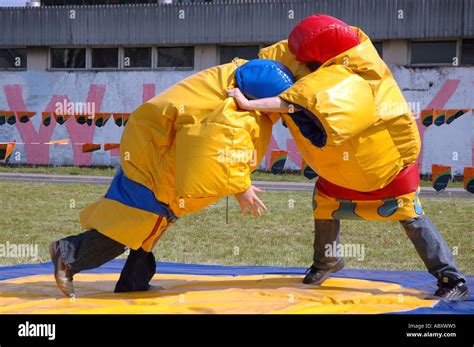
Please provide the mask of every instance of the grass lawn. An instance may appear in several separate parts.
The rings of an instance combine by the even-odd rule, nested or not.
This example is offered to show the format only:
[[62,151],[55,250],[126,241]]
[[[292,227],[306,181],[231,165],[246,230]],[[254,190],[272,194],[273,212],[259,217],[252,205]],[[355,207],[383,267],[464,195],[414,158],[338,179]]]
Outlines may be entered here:
[[46,174],[69,175],[80,175],[103,176],[114,176],[117,168],[109,167],[89,167],[67,166],[41,166],[19,165],[10,165],[0,164],[0,172],[11,173],[29,173]]
[[[176,262],[231,265],[309,266],[311,262],[313,224],[311,206],[311,193],[267,192],[262,196],[271,212],[260,219],[242,218],[237,203],[229,197],[229,224],[225,225],[225,199],[197,214],[184,217],[172,227],[157,245],[155,253],[159,260]],[[39,262],[49,261],[47,246],[51,241],[69,235],[81,232],[78,216],[81,209],[104,194],[108,187],[100,185],[25,183],[0,181],[0,208],[2,212],[0,220],[0,243],[39,244]],[[364,244],[365,256],[363,262],[351,257],[346,259],[348,268],[423,270],[424,266],[403,231],[397,222],[342,221],[341,243]],[[440,229],[450,247],[458,247],[457,261],[463,271],[474,275],[472,212],[474,208],[474,200],[447,199],[424,200],[425,210]],[[31,259],[0,257],[0,265],[32,262]],[[288,199],[294,199],[294,208],[289,208]]]
[[[107,167],[88,167],[66,166],[25,166],[0,164],[0,172],[13,173],[31,173],[46,174],[69,175],[82,175],[105,176],[113,176],[116,170],[115,168]],[[261,171],[255,171],[252,175],[252,180],[284,182],[303,182],[310,183],[315,181],[315,179],[308,179],[298,172],[287,172],[277,175]],[[454,187],[463,188],[463,181],[453,181],[449,183],[449,187]],[[431,181],[423,179],[420,185],[431,187],[432,185]]]

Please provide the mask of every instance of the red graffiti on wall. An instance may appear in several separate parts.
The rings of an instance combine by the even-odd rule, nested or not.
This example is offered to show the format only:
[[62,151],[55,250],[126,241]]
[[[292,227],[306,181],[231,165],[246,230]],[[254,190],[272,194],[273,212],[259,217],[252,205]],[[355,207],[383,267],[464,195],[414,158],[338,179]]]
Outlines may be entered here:
[[[50,125],[46,127],[41,122],[37,131],[32,122],[24,123],[18,122],[16,126],[24,145],[28,164],[50,164],[50,158],[49,151],[51,147],[45,143],[50,141],[57,123],[53,116]],[[65,123],[73,150],[73,161],[75,165],[92,165],[92,153],[82,153],[82,143],[89,143],[93,142],[96,125],[80,125],[72,118]],[[459,86],[461,80],[447,80],[424,109],[443,109]],[[18,112],[28,112],[23,95],[23,86],[19,84],[5,85],[4,90],[9,109]],[[89,90],[86,102],[95,104],[95,110],[99,113],[105,94],[106,86],[91,84]],[[286,139],[286,146],[290,160],[299,168],[301,161],[301,156],[292,137]],[[53,95],[45,108],[43,112],[55,112],[55,103],[69,101],[68,95]],[[156,90],[155,84],[143,84],[142,103],[155,96]],[[268,170],[270,164],[270,156],[271,150],[281,150],[273,135],[266,154],[265,166]],[[418,162],[421,167],[423,160],[423,144],[425,128],[421,123],[421,119],[417,118],[417,122],[422,142],[422,147]],[[474,146],[471,153],[474,159]],[[111,156],[118,155],[117,150]]]
[[[37,130],[31,121],[25,123],[17,122],[16,127],[24,145],[28,164],[39,164],[46,165],[50,163],[50,145],[47,144],[52,138],[57,122],[52,116],[50,125],[45,127],[41,121]],[[74,165],[92,165],[92,153],[83,153],[81,144],[93,142],[96,127],[94,123],[90,125],[82,125],[76,122],[73,116],[65,124],[69,137],[72,148]],[[4,85],[4,91],[9,109],[18,112],[28,112],[23,93],[23,85],[17,84],[13,85]],[[86,103],[94,104],[95,112],[100,112],[106,89],[106,85],[100,85],[90,84]],[[46,112],[56,112],[56,103],[66,104],[70,101],[68,95],[53,95],[43,111]],[[144,84],[143,88],[142,101],[145,102],[155,95],[156,88],[154,84]],[[111,156],[115,156],[119,155],[119,149],[111,151]]]
[[291,137],[287,139],[286,144],[287,142],[287,147],[288,155],[291,161],[298,167],[300,167],[302,162],[302,158],[300,153],[293,138]]
[[[436,94],[424,109],[443,109],[450,99],[454,94],[460,84],[460,80],[447,80]],[[422,121],[421,116],[417,118],[417,125],[419,130],[421,141],[421,147],[420,154],[418,158],[417,162],[421,170],[423,163],[424,135],[426,128],[422,125]]]
[[[16,127],[22,139],[29,164],[49,164],[50,160],[49,150],[50,146],[45,143],[50,141],[57,123],[52,117],[50,126],[46,127],[41,122],[37,132],[32,122],[22,123],[17,123]],[[73,153],[73,160],[75,165],[90,165],[92,162],[92,153],[82,153],[81,147],[83,143],[92,142],[95,125],[85,126],[79,124],[73,120],[66,122],[66,126],[71,142]],[[16,84],[3,86],[8,105],[11,110],[20,111],[28,111],[23,95],[23,85]],[[105,91],[105,85],[90,85],[87,102],[95,103],[96,110],[99,112]],[[55,112],[55,104],[69,101],[67,95],[53,95],[50,100],[44,111],[47,112]]]
[[[91,126],[78,124],[74,119],[72,119],[65,123],[72,145],[74,165],[81,165],[86,166],[92,164],[92,153],[83,153],[81,144],[93,142],[95,127],[94,121]],[[88,95],[86,101],[87,103],[91,103],[95,105],[95,111],[99,113],[103,101],[106,85],[98,85],[92,84],[89,89]]]
[[[302,158],[294,140],[292,137],[286,138],[286,151],[288,152],[288,156],[292,163],[294,163],[298,167],[300,167],[302,160]],[[278,145],[278,144],[273,135],[272,136],[270,143],[266,153],[265,169],[269,170],[271,162],[271,155],[270,155],[272,150],[282,150]]]
[[[53,134],[56,123],[53,118],[49,127],[45,127],[41,125],[37,132],[36,130],[31,122],[23,123],[17,123],[16,127],[23,141],[27,158],[29,164],[49,164],[49,150],[50,146],[43,144],[49,142]],[[23,98],[23,85],[4,85],[4,91],[9,108],[16,111],[28,111]],[[50,101],[47,105],[45,109],[46,112],[54,112],[54,105],[64,98],[61,96],[53,95]]]
[[155,84],[145,84],[144,83],[143,88],[142,102],[145,102],[155,96],[156,90]]
[[270,167],[271,161],[271,156],[270,154],[272,150],[278,150],[280,149],[273,135],[272,136],[267,151],[265,155],[265,162],[264,166],[267,171]]

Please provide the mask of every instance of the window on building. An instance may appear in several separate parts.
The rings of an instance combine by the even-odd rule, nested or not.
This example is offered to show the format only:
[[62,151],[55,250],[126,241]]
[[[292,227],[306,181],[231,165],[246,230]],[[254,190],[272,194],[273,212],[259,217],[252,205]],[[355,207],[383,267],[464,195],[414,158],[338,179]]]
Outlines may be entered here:
[[[175,0],[172,2],[179,3],[211,3],[216,0]],[[137,1],[141,1],[143,0],[139,0]]]
[[194,47],[158,47],[158,67],[181,67],[190,68],[194,67]]
[[27,65],[27,52],[26,48],[0,48],[0,69],[26,69]]
[[118,56],[119,48],[92,48],[92,68],[118,68]]
[[137,48],[133,47],[126,47],[124,49],[123,68],[151,68],[152,64],[152,49],[148,47],[141,47]]
[[381,58],[383,58],[383,42],[374,42],[373,44],[378,53]]
[[457,41],[425,41],[423,42],[411,42],[411,57],[410,64],[454,64],[456,56]]
[[[137,4],[158,3],[160,0],[42,0],[41,2],[42,6],[51,6],[74,5],[101,5],[105,4],[109,5],[124,4]],[[187,0],[185,1],[177,1],[180,2],[206,2],[209,0]]]
[[93,0],[74,0],[72,1],[78,2],[82,2],[83,5],[96,5],[107,4],[108,2],[109,1]]
[[249,60],[258,58],[258,54],[261,46],[220,46],[220,64],[227,63],[231,61],[236,57],[243,59]]
[[474,38],[469,38],[471,39],[463,39],[462,44],[462,50],[461,57],[462,55],[461,62],[463,64],[474,64]]
[[86,48],[51,48],[51,68],[56,69],[86,69]]

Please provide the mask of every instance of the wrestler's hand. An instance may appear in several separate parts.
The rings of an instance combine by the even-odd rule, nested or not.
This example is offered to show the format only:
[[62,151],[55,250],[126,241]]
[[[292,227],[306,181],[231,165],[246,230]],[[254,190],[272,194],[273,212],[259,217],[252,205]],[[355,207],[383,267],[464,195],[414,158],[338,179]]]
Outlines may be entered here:
[[263,193],[264,191],[252,185],[244,192],[234,195],[239,204],[241,208],[242,214],[245,218],[247,215],[247,208],[251,215],[255,217],[261,217],[262,213],[261,210],[268,212],[267,208],[263,202],[259,199],[256,193]]
[[246,110],[250,110],[250,102],[240,90],[239,88],[232,88],[234,89],[229,89],[228,88],[227,93],[229,97],[233,97],[240,108]]

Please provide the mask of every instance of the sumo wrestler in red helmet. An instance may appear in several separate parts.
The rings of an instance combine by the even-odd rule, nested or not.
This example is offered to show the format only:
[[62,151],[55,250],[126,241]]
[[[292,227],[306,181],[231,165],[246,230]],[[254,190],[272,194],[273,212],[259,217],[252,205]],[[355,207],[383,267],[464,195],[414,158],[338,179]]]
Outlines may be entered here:
[[229,92],[243,109],[277,112],[296,111],[282,116],[293,137],[303,158],[319,175],[316,185],[313,202],[315,230],[313,265],[309,268],[303,282],[307,284],[321,284],[330,274],[344,268],[342,255],[327,252],[328,246],[339,245],[340,220],[347,219],[388,221],[398,219],[429,271],[438,281],[438,289],[434,296],[448,300],[467,299],[469,294],[464,275],[458,269],[452,254],[439,231],[424,213],[419,198],[419,175],[416,163],[420,149],[420,138],[415,120],[401,91],[391,73],[364,32],[330,16],[317,14],[300,21],[290,33],[288,41],[282,41],[260,51],[260,57],[280,61],[290,68],[297,79],[296,83],[276,97],[248,101],[238,89]]

